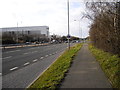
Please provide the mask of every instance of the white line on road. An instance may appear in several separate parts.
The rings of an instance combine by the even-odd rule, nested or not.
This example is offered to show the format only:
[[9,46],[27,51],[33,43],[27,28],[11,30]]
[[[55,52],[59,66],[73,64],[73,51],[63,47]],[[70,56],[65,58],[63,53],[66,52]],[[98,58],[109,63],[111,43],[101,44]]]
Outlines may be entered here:
[[7,59],[12,57],[13,56],[10,56],[6,57],[1,59]]
[[39,52],[37,51],[33,51],[32,53]]
[[26,54],[30,54],[28,53],[23,53]]
[[17,69],[19,67],[15,67],[10,69],[11,71]]
[[22,51],[20,50],[17,50],[13,51],[6,52],[4,53],[9,53],[18,51]]
[[30,64],[29,62],[28,62],[24,64],[24,66]]
[[45,57],[48,57],[48,55],[45,55]]
[[56,53],[51,54],[54,55]]
[[35,59],[35,60],[32,61],[35,62],[39,59]]
[[53,54],[48,54],[51,56]]
[[43,57],[39,58],[41,59],[45,58]]

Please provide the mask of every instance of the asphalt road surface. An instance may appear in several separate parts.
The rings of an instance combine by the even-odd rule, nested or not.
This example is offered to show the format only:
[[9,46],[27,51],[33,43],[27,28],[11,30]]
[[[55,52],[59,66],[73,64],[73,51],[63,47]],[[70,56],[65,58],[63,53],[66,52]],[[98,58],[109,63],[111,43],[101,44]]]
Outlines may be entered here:
[[[5,88],[25,88],[37,77],[50,65],[54,62],[59,55],[67,48],[67,44],[65,43],[63,44],[54,44],[42,46],[32,47],[17,48],[4,50],[2,52],[2,87]],[[73,45],[72,43],[71,45]]]

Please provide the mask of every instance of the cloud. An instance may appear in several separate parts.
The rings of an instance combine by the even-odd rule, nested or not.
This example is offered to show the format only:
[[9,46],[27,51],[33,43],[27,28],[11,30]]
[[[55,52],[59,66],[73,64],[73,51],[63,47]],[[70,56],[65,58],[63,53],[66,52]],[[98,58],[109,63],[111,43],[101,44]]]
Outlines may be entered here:
[[[0,23],[1,27],[16,27],[17,25],[17,21],[19,26],[40,26],[45,25],[49,26],[51,35],[52,34],[67,35],[67,0],[3,0],[0,4],[0,9],[1,13],[0,18]],[[73,19],[80,20],[81,16],[82,16],[82,12],[86,11],[85,10],[84,4],[79,2],[81,1],[81,0],[78,2],[71,0],[70,1],[70,33],[71,35],[80,36],[78,32],[79,32],[78,23],[73,21],[75,20]],[[82,28],[86,28],[87,24],[87,19],[86,22],[81,20],[82,22],[81,21]],[[89,35],[88,34],[88,31],[86,31],[84,35],[85,36]]]

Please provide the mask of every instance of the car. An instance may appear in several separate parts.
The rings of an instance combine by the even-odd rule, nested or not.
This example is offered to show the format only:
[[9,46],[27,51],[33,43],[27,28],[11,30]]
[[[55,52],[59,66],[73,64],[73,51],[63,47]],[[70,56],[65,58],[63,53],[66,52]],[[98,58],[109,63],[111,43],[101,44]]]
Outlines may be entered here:
[[29,42],[24,43],[27,45],[31,43]]

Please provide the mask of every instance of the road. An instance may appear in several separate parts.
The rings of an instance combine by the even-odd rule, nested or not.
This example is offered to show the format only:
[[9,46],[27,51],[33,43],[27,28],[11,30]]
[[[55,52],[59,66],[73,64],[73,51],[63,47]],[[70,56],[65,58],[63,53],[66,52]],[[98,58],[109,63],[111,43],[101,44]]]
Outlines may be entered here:
[[67,44],[63,43],[65,44],[54,44],[42,46],[33,47],[29,47],[19,48],[9,49],[2,51],[2,82],[3,88],[24,88],[26,87],[38,76],[50,65],[54,62],[57,57],[67,48]]

